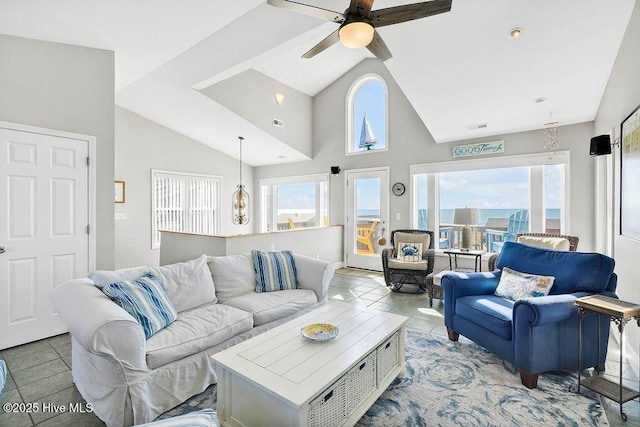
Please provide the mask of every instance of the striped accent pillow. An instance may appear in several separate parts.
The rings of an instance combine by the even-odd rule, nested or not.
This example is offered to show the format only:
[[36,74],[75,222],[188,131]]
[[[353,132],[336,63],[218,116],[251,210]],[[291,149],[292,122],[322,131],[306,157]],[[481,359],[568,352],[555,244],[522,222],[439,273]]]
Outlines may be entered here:
[[254,250],[252,252],[256,274],[256,292],[267,292],[291,289],[299,289],[300,287],[297,281],[297,272],[293,256],[291,251],[283,251],[265,252]]
[[102,288],[103,292],[113,301],[135,318],[142,327],[147,339],[177,319],[177,312],[169,299],[163,283],[152,271],[136,280],[131,280],[112,283]]
[[0,360],[0,393],[3,390],[6,383],[7,374],[6,367],[4,360]]

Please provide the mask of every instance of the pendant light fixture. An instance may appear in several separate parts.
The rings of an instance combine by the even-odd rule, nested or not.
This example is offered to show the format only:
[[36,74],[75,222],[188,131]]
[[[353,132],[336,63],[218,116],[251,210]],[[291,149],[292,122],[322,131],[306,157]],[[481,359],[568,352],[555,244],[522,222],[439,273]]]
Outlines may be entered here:
[[244,137],[240,136],[238,137],[240,144],[240,162],[239,183],[237,186],[237,190],[233,193],[232,200],[232,214],[234,224],[243,225],[248,224],[249,220],[250,198],[248,193],[246,192],[242,183],[242,144]]

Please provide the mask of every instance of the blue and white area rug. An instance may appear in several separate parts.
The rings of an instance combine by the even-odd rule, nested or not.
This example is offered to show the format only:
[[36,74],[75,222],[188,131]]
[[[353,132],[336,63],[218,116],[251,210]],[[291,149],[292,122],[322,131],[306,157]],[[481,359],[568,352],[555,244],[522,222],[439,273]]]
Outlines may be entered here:
[[[604,410],[596,394],[582,389],[581,394],[570,393],[568,387],[577,383],[576,374],[562,373],[548,373],[540,376],[537,389],[530,390],[522,385],[516,369],[510,364],[499,359],[480,346],[466,342],[451,342],[445,338],[409,329],[406,336],[406,369],[403,375],[396,379],[356,425],[364,427],[397,426],[568,426],[609,426]],[[214,407],[217,396],[215,386],[210,386],[207,390],[164,414],[162,418],[181,414],[208,407]]]

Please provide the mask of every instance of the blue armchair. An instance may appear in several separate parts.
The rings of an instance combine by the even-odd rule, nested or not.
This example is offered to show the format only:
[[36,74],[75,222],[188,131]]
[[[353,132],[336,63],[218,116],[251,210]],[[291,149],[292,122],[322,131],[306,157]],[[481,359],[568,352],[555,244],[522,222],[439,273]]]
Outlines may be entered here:
[[[498,270],[488,273],[471,273],[464,275],[445,275],[441,281],[444,292],[445,324],[451,341],[457,341],[461,334],[515,365],[519,372],[523,385],[529,388],[536,388],[539,373],[556,370],[578,370],[578,311],[574,303],[576,298],[594,294],[600,294],[616,298],[617,275],[613,272],[615,260],[602,254],[558,251],[530,246],[512,242],[505,242],[497,263]],[[548,296],[527,298],[513,301],[494,295],[504,266],[520,272],[556,277]],[[583,341],[582,368],[596,367],[603,368],[606,358],[610,322],[606,316],[601,316],[599,329],[597,323],[600,316],[586,316],[583,325]],[[598,329],[600,333],[600,353],[597,355]]]

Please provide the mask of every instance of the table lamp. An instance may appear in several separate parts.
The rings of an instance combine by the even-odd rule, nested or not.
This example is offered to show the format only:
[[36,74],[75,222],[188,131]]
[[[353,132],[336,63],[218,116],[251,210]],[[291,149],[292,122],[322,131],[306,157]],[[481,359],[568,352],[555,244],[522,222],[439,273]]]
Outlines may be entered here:
[[479,223],[479,213],[477,208],[456,208],[454,211],[454,224],[458,225],[462,225],[461,234],[461,249],[470,249],[473,240],[472,231],[470,224],[474,225]]

